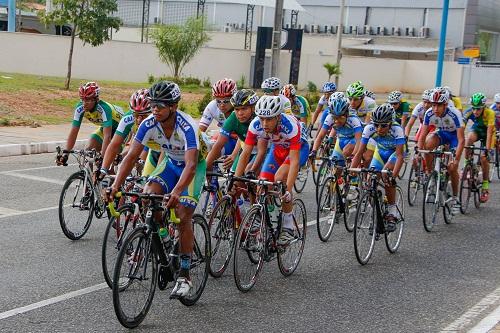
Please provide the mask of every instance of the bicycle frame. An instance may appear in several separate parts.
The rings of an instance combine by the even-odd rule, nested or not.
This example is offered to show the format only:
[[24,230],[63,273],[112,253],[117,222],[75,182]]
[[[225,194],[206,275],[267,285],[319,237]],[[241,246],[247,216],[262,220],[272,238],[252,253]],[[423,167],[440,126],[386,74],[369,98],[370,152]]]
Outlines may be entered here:
[[[433,171],[437,173],[437,185],[436,183],[437,190],[437,194],[434,199],[435,200],[434,204],[438,204],[443,197],[442,193],[446,184],[442,187],[442,172],[444,169],[445,180],[448,180],[449,177],[447,169],[447,164],[449,157],[453,158],[453,153],[449,151],[444,151],[444,147],[440,147],[432,151],[428,150],[419,150],[420,153],[429,154],[434,154],[434,167]],[[450,198],[442,202],[443,207],[448,201],[452,200],[451,196]]]

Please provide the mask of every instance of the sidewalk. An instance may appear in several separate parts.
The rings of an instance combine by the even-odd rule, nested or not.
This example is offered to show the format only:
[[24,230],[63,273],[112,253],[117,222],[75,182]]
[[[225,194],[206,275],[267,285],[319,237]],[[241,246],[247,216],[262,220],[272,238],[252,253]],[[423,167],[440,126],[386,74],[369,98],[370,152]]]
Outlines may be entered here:
[[[24,127],[0,127],[0,157],[20,155],[55,152],[58,145],[64,146],[66,142],[67,136],[71,127],[71,123],[59,125],[46,125],[38,128]],[[75,148],[79,149],[83,148],[90,134],[96,130],[95,125],[83,123],[81,127]]]

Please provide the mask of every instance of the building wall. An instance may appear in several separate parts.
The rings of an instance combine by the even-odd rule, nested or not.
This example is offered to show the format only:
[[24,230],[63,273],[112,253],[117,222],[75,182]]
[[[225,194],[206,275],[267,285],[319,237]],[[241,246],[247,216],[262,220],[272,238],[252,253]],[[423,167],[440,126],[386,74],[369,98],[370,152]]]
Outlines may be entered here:
[[491,100],[495,94],[500,92],[500,88],[497,83],[500,75],[500,68],[475,67],[471,66],[464,66],[460,92],[462,96],[469,96],[476,92],[483,92],[488,98],[491,102]]

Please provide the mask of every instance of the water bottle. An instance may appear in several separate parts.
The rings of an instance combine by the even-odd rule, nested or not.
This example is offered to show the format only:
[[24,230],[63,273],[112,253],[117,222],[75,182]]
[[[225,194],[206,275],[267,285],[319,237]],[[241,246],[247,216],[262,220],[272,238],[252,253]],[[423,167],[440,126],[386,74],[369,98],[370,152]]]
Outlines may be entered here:
[[268,204],[268,210],[271,222],[273,225],[273,227],[276,227],[278,222],[278,218],[279,212],[276,208],[274,204]]
[[245,200],[242,198],[238,198],[236,202],[239,209],[240,215],[242,219],[244,218],[247,212],[247,208],[245,204]]
[[159,235],[162,242],[167,249],[169,247],[171,238],[170,239],[169,231],[166,229],[168,228],[161,227],[158,232]]

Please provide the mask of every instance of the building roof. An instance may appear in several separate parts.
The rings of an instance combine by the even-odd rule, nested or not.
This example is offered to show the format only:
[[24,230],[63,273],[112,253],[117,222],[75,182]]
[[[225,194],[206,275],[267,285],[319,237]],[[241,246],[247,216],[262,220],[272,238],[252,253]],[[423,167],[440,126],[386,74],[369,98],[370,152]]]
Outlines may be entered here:
[[[259,6],[270,7],[275,8],[275,0],[206,0],[206,3],[214,3],[218,4],[223,3],[235,4],[254,5]],[[306,11],[296,0],[284,0],[284,9],[287,10]]]
[[[389,52],[395,52],[416,53],[428,54],[431,53],[437,53],[439,49],[437,47],[421,46],[394,45],[386,44],[362,44],[360,45],[350,45],[341,47],[344,49],[352,49],[361,50],[376,51],[374,50]],[[447,47],[446,50],[452,50],[455,48]]]

